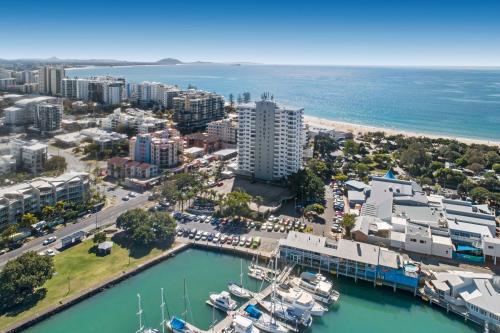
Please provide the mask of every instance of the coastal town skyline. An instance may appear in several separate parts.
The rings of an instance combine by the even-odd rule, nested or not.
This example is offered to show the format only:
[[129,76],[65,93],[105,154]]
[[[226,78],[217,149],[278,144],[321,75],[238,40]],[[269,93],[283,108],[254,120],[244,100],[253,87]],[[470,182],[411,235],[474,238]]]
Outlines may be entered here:
[[[168,57],[177,58],[186,61],[231,62],[252,62],[270,64],[413,66],[500,66],[500,44],[498,40],[500,4],[494,1],[482,1],[480,5],[467,1],[445,1],[438,4],[431,1],[406,1],[401,3],[361,1],[352,2],[338,1],[288,6],[273,3],[255,2],[251,4],[237,4],[221,2],[207,4],[201,1],[186,3],[146,3],[139,6],[131,2],[125,2],[120,5],[89,1],[84,7],[58,1],[42,2],[29,1],[23,4],[9,3],[3,6],[10,13],[3,18],[4,25],[13,26],[22,19],[24,29],[1,29],[0,39],[11,47],[3,49],[0,58],[8,59],[53,57],[79,59],[97,58],[136,61],[154,61]],[[45,24],[39,25],[37,17],[44,17]],[[123,27],[123,33],[118,33],[117,27]]]

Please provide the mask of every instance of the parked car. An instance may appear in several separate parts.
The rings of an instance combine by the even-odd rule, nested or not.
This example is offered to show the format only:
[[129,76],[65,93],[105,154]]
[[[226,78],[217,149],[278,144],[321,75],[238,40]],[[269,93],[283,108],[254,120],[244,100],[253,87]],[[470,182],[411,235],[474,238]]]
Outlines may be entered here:
[[241,237],[239,242],[239,246],[245,246],[246,242],[246,237]]
[[272,231],[273,229],[273,225],[270,223],[268,224],[266,229],[268,230],[266,231]]
[[122,198],[123,201],[128,201],[129,199],[129,197],[127,196],[125,196],[123,197]]
[[50,256],[55,256],[56,253],[55,252],[53,249],[48,249],[45,251],[45,255]]
[[251,237],[250,237],[246,240],[245,245],[246,247],[250,247],[251,246],[253,242],[253,238]]
[[56,236],[52,236],[48,238],[43,241],[43,245],[47,245],[53,243],[57,240],[57,237]]
[[232,244],[233,246],[237,246],[239,243],[239,238],[238,236],[234,236],[232,240]]
[[222,244],[226,243],[226,242],[228,238],[226,235],[222,235],[220,239],[220,243]]

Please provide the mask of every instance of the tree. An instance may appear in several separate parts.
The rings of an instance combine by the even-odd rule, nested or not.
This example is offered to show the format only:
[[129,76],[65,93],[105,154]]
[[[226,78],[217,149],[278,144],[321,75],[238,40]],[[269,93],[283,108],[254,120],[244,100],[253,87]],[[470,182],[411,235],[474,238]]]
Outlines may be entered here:
[[253,199],[255,203],[257,206],[258,216],[260,217],[261,213],[260,215],[260,208],[263,202],[264,201],[262,196],[255,196]]
[[98,244],[106,241],[107,237],[105,233],[103,232],[98,232],[94,234],[93,241],[96,244]]
[[23,303],[37,291],[54,273],[54,266],[52,257],[48,256],[41,256],[31,251],[23,254],[17,258],[7,262],[0,274],[0,309],[5,310]]
[[344,150],[343,148],[344,155],[348,156],[350,155],[354,155],[358,154],[360,149],[360,145],[353,140],[346,140],[344,144]]
[[486,188],[482,187],[475,187],[469,193],[472,199],[477,202],[483,202],[487,200],[490,195],[490,193]]
[[173,241],[173,237],[175,234],[175,230],[176,222],[167,212],[149,212],[139,208],[128,211],[120,215],[117,219],[117,226],[125,231],[125,234],[137,245],[149,245],[156,242],[166,241]]
[[305,207],[304,210],[304,215],[309,216],[312,214],[320,215],[324,213],[325,209],[326,208],[322,205],[317,203],[313,204],[311,204]]
[[350,236],[350,233],[355,224],[355,220],[356,216],[353,214],[345,214],[343,217],[341,224],[341,225],[344,229],[346,234],[346,236]]
[[229,95],[229,102],[231,107],[235,106],[234,105],[234,96],[231,92]]
[[38,219],[34,214],[30,213],[26,213],[22,215],[20,225],[21,227],[28,228],[32,225],[38,222]]
[[227,216],[250,216],[250,210],[249,205],[252,200],[252,196],[246,192],[240,189],[236,189],[236,190],[227,194],[224,201],[225,210],[224,208],[223,214]]
[[471,163],[467,168],[472,171],[476,174],[483,170],[484,169],[484,165],[477,163]]
[[368,175],[370,169],[369,168],[366,164],[362,163],[358,163],[355,165],[355,169],[358,176],[362,178]]
[[331,171],[327,166],[325,162],[319,159],[314,158],[309,160],[307,165],[309,169],[311,169],[315,174],[324,179],[328,179],[331,174]]
[[55,212],[55,210],[54,206],[47,205],[42,208],[42,215],[44,218],[45,219],[50,219],[54,216]]
[[65,208],[66,203],[63,201],[57,201],[54,207],[54,213],[59,217],[63,215]]
[[315,174],[311,170],[307,169],[302,169],[295,173],[291,175],[288,180],[289,182],[290,188],[295,194],[297,198],[302,204],[317,203],[323,203],[325,198],[324,183],[322,179]]
[[243,102],[245,103],[249,103],[251,100],[251,96],[250,92],[244,92],[243,95]]
[[317,135],[314,139],[314,154],[317,156],[321,157],[325,157],[330,156],[330,152],[331,153],[338,149],[339,146],[336,140],[327,135]]
[[500,163],[496,163],[494,164],[493,164],[492,168],[495,173],[499,174],[500,172]]
[[67,166],[67,163],[64,157],[60,156],[53,156],[50,158],[45,162],[44,169],[45,172],[55,172],[62,173],[66,170]]
[[179,192],[176,185],[174,181],[165,181],[161,189],[161,194],[164,199],[168,202],[172,202],[170,203],[176,202],[179,198]]
[[344,182],[348,180],[348,176],[344,174],[340,173],[340,174],[335,175],[335,177],[334,177],[336,181],[340,182]]

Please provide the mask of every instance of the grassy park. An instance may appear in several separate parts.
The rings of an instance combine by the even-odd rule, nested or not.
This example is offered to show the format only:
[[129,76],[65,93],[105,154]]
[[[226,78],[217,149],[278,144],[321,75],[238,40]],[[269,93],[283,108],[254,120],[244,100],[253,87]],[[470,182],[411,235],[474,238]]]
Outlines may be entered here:
[[83,242],[58,254],[54,257],[55,273],[52,278],[45,283],[44,287],[46,291],[44,297],[16,310],[0,315],[0,331],[16,323],[38,314],[67,300],[112,278],[120,275],[162,254],[167,249],[155,247],[145,248],[128,248],[119,242],[115,242],[110,255],[104,256],[95,255],[95,245],[91,239]]

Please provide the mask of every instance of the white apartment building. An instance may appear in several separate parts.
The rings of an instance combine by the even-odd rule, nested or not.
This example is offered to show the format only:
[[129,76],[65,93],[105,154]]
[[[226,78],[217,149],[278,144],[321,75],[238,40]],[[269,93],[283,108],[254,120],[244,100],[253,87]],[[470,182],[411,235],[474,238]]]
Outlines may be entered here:
[[237,123],[232,119],[224,119],[215,121],[208,123],[207,128],[207,133],[221,140],[222,142],[232,144],[236,144],[237,140]]
[[84,78],[66,78],[62,80],[62,97],[74,100],[91,101],[108,105],[118,105],[126,98],[125,83],[125,79],[106,76],[98,76],[100,77]]
[[46,96],[39,96],[37,97],[33,97],[23,98],[16,101],[13,106],[9,107],[5,109],[5,125],[12,126],[21,126],[28,125],[33,123],[33,114],[35,113],[38,104],[46,102],[56,102],[57,98]]
[[283,107],[271,100],[263,100],[253,103],[237,105],[238,115],[238,134],[237,138],[238,156],[238,173],[264,180],[277,180],[282,179],[298,171],[302,164],[303,149],[305,142],[305,134],[303,122],[303,109]]
[[25,141],[17,139],[12,139],[9,145],[10,147],[10,153],[16,161],[16,165],[18,169],[23,169],[28,171],[34,174],[39,174],[43,169],[45,163],[47,159],[48,150],[48,146],[37,141],[38,140]]
[[105,118],[101,119],[100,126],[103,129],[110,131],[114,131],[120,127],[134,129],[138,134],[156,132],[167,127],[167,120],[156,118],[151,116],[151,113],[141,109],[129,108],[122,112],[120,108],[116,108],[113,112]]
[[29,213],[40,212],[43,207],[47,205],[54,205],[57,201],[74,202],[82,202],[88,193],[89,185],[89,175],[85,173],[70,172],[57,177],[45,177],[37,178],[27,182],[0,189],[0,229],[6,225],[17,222],[24,213]]
[[163,84],[165,83],[143,81],[137,84],[129,84],[129,99],[137,102],[141,104],[154,103],[160,104],[169,110],[172,106],[172,99],[179,94],[180,88],[176,86]]
[[16,168],[16,160],[13,155],[4,155],[0,156],[0,174],[3,175],[15,172]]
[[60,96],[62,92],[62,81],[65,76],[65,71],[63,67],[49,66],[44,66],[39,69],[38,75],[39,93],[46,95],[55,95]]
[[33,114],[33,124],[32,129],[33,129],[42,134],[54,133],[61,130],[62,112],[62,105],[53,103],[41,103],[36,106],[36,110]]

